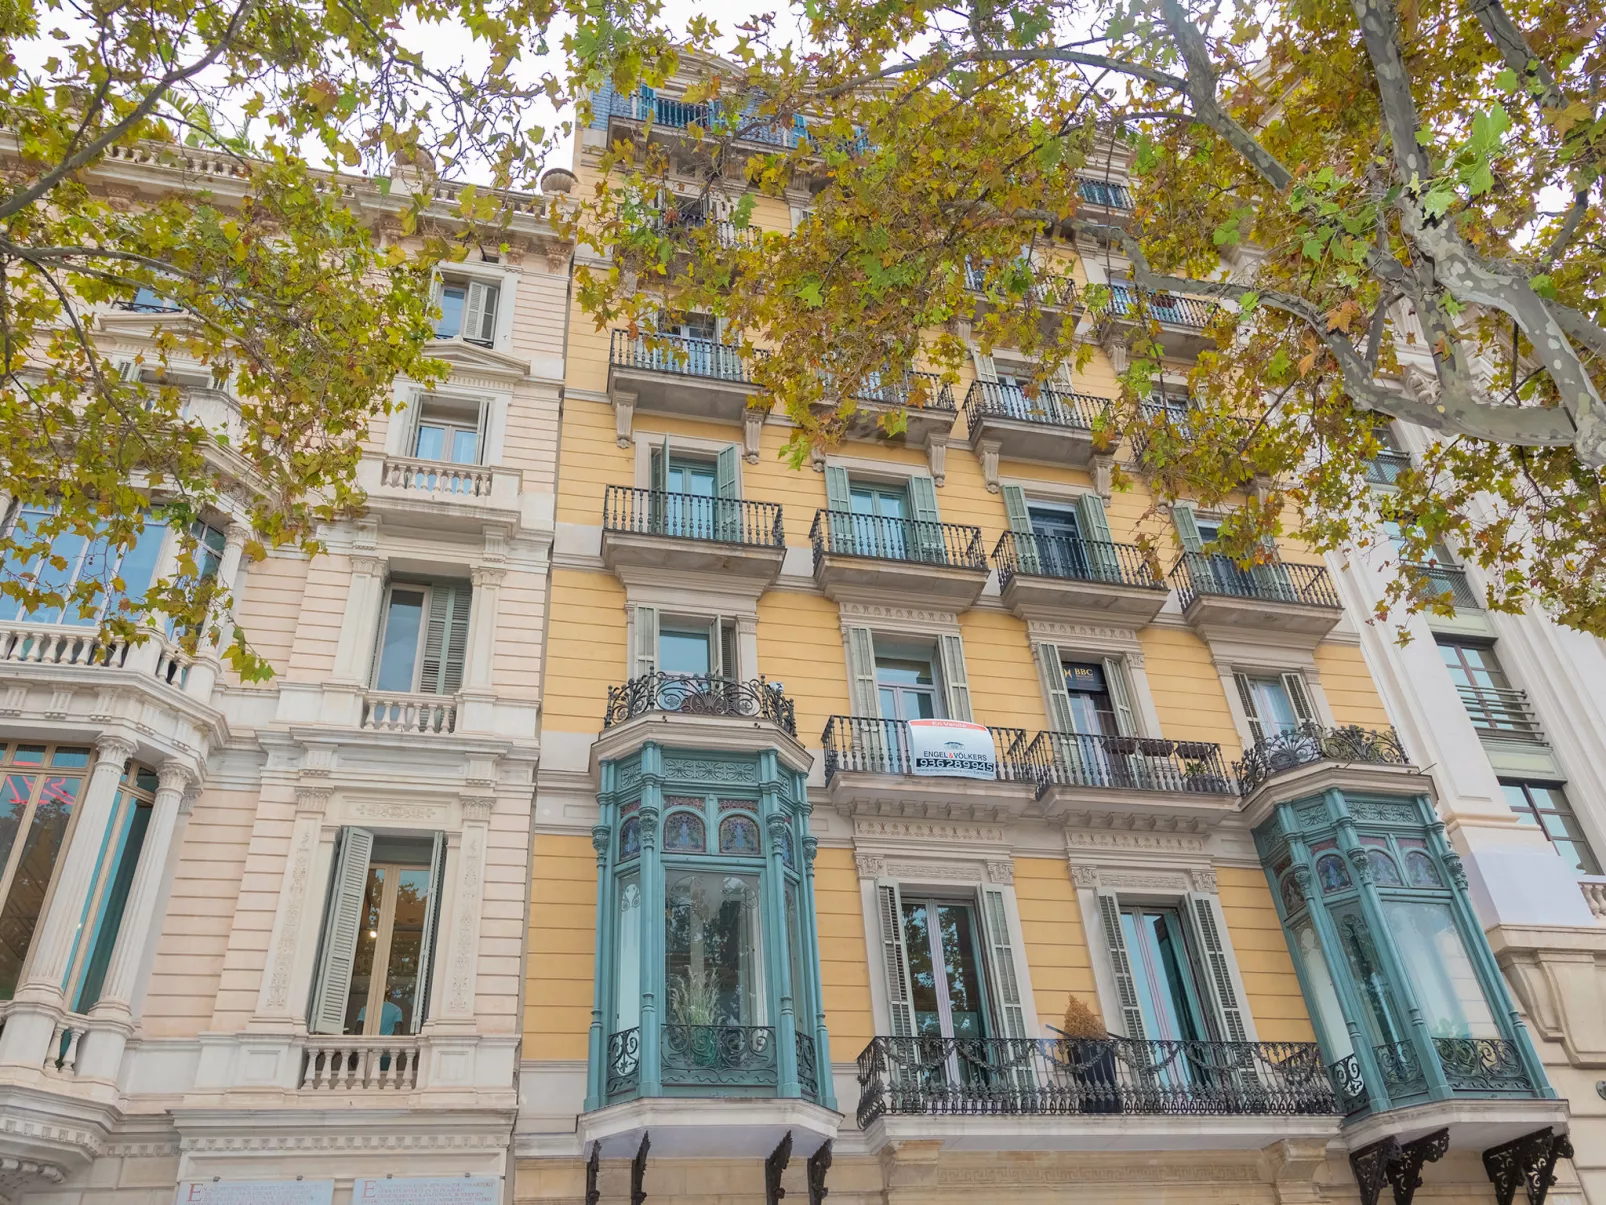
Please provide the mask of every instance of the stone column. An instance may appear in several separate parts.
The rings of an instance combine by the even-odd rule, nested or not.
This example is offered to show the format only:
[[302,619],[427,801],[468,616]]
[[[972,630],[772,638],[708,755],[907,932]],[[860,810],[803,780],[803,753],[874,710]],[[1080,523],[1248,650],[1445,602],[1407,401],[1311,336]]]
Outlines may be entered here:
[[499,567],[477,566],[471,570],[473,592],[462,689],[466,693],[491,693],[500,587],[506,571]]
[[386,567],[385,558],[368,555],[353,555],[349,558],[352,574],[346,607],[342,620],[332,677],[333,681],[361,689],[367,687],[368,656],[373,645],[379,614]]
[[443,930],[437,936],[435,957],[441,969],[439,1007],[433,1007],[430,1021],[436,1030],[444,1025],[473,1028],[475,1015],[477,966],[489,822],[494,802],[491,798],[463,798],[462,803],[463,824],[455,859],[457,868],[449,917],[450,931]]
[[39,921],[32,939],[27,972],[16,993],[4,1031],[0,1035],[0,1065],[39,1067],[59,1016],[67,1010],[63,983],[84,907],[98,865],[125,765],[137,747],[123,736],[108,734],[96,740],[96,760],[76,809],[78,813],[71,840],[59,858],[50,905]]
[[331,791],[323,787],[297,787],[296,807],[284,877],[280,888],[278,908],[270,938],[256,1010],[249,1028],[273,1030],[293,1029],[303,1021],[304,995],[291,992],[308,903],[315,911],[323,907],[323,885],[314,880],[314,868],[322,838],[322,824]]

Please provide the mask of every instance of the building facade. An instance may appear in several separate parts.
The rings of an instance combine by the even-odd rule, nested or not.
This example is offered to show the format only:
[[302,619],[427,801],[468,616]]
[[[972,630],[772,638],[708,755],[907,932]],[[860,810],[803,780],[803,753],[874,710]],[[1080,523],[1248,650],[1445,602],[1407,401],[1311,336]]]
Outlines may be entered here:
[[[1111,285],[1121,311],[1082,332],[1103,349],[1076,377],[1030,396],[1032,365],[997,348],[885,439],[872,419],[909,394],[901,381],[854,400],[864,425],[796,471],[778,458],[791,427],[756,397],[747,366],[710,315],[666,314],[655,337],[571,323],[562,424],[535,833],[514,1200],[823,1200],[855,1204],[1058,1198],[1245,1202],[1409,1200],[1420,1183],[1436,1200],[1510,1201],[1528,1174],[1556,1200],[1584,1199],[1567,1154],[1568,1113],[1489,943],[1466,831],[1449,823],[1428,747],[1390,728],[1395,699],[1374,682],[1373,639],[1330,570],[1295,544],[1251,571],[1205,551],[1221,515],[1176,506],[1177,562],[1156,567],[1132,542],[1147,509],[1140,447],[1121,447],[1140,485],[1115,494],[1090,419],[1114,393],[1134,306],[1107,249],[1066,245],[1067,271]],[[599,97],[574,165],[583,187],[608,143],[650,135],[670,146],[698,112],[664,90]],[[1203,314],[1170,298],[1155,308],[1170,359],[1156,409],[1185,425],[1187,359],[1203,346]],[[755,199],[754,223],[788,231],[811,198]],[[1109,178],[1087,183],[1087,202],[1123,221],[1125,189]],[[684,193],[702,187],[688,153]]]
[[[208,568],[235,592],[237,616],[275,672],[265,684],[239,682],[208,648],[191,659],[158,632],[141,645],[109,646],[62,616],[5,615],[0,625],[0,739],[6,764],[4,1026],[0,1036],[0,1196],[67,1203],[199,1201],[246,1192],[252,1199],[301,1202],[412,1191],[448,1176],[475,1199],[499,1200],[507,1174],[516,1100],[530,834],[569,253],[552,235],[543,197],[513,197],[506,250],[443,269],[435,353],[452,369],[438,389],[398,382],[396,410],[375,426],[358,473],[370,496],[363,518],[328,526],[321,556],[279,552],[242,564],[251,476],[222,444],[214,451],[226,501],[200,533]],[[225,201],[245,186],[227,159],[173,168],[137,151],[109,158],[92,182],[133,204],[201,186]],[[185,320],[146,296],[96,317],[104,352],[155,380],[154,331]],[[187,412],[226,432],[236,420],[232,396],[206,369],[173,361],[159,379],[185,390]],[[120,568],[132,591],[172,563],[174,536],[154,527]],[[352,190],[379,240],[401,239],[406,196]],[[452,195],[440,189],[431,219],[451,223]],[[75,567],[86,553],[69,540],[56,550]]]

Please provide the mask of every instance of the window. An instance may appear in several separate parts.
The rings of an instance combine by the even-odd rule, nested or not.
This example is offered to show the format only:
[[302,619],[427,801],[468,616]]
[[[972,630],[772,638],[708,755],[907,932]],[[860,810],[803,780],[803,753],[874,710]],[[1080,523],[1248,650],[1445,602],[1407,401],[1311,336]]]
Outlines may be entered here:
[[[760,895],[757,875],[670,869],[666,881],[665,981],[667,986],[670,1027],[757,1026],[765,1024],[765,998],[760,922]],[[681,1039],[697,1048],[703,1044],[696,1035]],[[676,1037],[666,1034],[666,1045],[674,1049]]]
[[[15,548],[6,558],[4,570],[7,576],[61,597],[61,604],[48,603],[26,612],[18,599],[0,597],[0,619],[76,625],[97,624],[106,612],[119,610],[123,601],[137,611],[154,576],[166,534],[166,525],[149,520],[131,547],[111,547],[104,536],[87,537],[71,530],[55,535],[48,555],[30,558]],[[13,518],[10,536],[14,544],[26,544],[38,538],[34,533],[52,512],[24,505]],[[92,583],[98,590],[86,616],[83,604],[71,598],[74,590]],[[117,590],[113,582],[121,577],[124,589]]]
[[483,437],[483,406],[477,401],[430,396],[421,399],[411,453],[416,459],[457,464],[477,464],[481,462]]
[[1253,738],[1256,742],[1296,733],[1305,725],[1315,723],[1316,718],[1303,677],[1294,671],[1278,674],[1238,673],[1234,675],[1239,695]]
[[904,935],[909,965],[911,996],[916,1034],[964,1039],[989,1037],[983,991],[982,961],[973,904],[939,900],[903,900]]
[[1528,710],[1525,696],[1520,691],[1513,689],[1498,660],[1491,644],[1441,638],[1437,639],[1441,656],[1474,727],[1487,734],[1527,740],[1539,740],[1539,727]]
[[469,626],[471,587],[449,583],[419,584],[393,583],[388,590],[373,685],[379,691],[455,695],[461,687]]
[[1200,1041],[1209,1039],[1180,908],[1127,906],[1121,909],[1121,926],[1144,1026],[1143,1035],[1150,1040]]
[[377,833],[357,828],[345,828],[339,835],[309,1019],[311,1033],[373,1035],[416,1034],[428,1013],[430,974],[433,961],[445,851],[444,835],[419,836]]
[[1539,827],[1566,861],[1580,874],[1600,875],[1600,866],[1560,784],[1502,780],[1502,787],[1508,802],[1523,825]]
[[74,808],[79,802],[93,755],[87,747],[12,742],[4,745],[0,766],[0,856],[4,862],[0,875],[0,1000],[13,998]]
[[743,537],[736,446],[727,446],[710,455],[672,447],[668,436],[650,451],[650,529],[653,533],[692,539],[709,539],[738,543]]
[[937,674],[930,651],[878,644],[875,660],[875,674],[881,719],[902,720],[942,717],[944,711],[939,701]]
[[1112,699],[1103,663],[1065,662],[1062,666],[1072,722],[1072,731],[1079,734],[1113,736],[1122,734],[1118,724],[1115,705]]
[[495,340],[499,289],[497,285],[448,275],[436,282],[434,299],[442,314],[435,327],[436,337],[446,339],[457,338],[486,347],[492,346]]
[[90,889],[85,916],[95,918],[86,935],[76,940],[67,982],[79,981],[74,1010],[85,1014],[99,1000],[151,816],[158,782],[155,771],[131,762],[124,772],[108,830],[107,847],[113,855],[102,860]]
[[128,308],[136,312],[147,312],[166,313],[178,311],[181,307],[168,297],[158,293],[150,286],[138,286],[132,301],[128,304]]
[[739,677],[736,622],[732,619],[717,617],[711,620],[688,620],[665,616],[660,630],[658,659],[661,672],[679,676],[694,676]]
[[1401,957],[1401,962],[1432,1038],[1493,1038],[1501,1035],[1447,903],[1405,900],[1384,897],[1381,908]]

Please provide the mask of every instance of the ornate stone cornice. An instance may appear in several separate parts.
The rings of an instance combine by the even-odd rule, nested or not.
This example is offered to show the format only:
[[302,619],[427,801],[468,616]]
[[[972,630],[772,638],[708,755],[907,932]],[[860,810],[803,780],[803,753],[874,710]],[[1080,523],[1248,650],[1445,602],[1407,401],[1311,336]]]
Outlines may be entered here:
[[855,837],[860,840],[919,841],[970,846],[978,843],[1003,844],[1009,838],[1005,826],[954,821],[861,817],[854,820]]
[[845,601],[839,604],[842,627],[894,624],[922,629],[960,630],[956,612],[902,607],[860,602]]

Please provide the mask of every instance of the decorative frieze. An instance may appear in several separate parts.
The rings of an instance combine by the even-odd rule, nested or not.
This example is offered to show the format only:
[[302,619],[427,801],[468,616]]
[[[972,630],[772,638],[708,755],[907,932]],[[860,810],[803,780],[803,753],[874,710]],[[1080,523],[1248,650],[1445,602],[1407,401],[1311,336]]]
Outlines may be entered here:
[[1004,826],[933,820],[915,820],[861,817],[854,820],[855,837],[859,840],[890,841],[921,841],[973,845],[978,843],[1001,844],[1007,840],[1007,831]]
[[925,630],[934,629],[946,629],[958,632],[959,626],[956,613],[952,611],[922,609],[849,601],[842,601],[840,605],[841,626],[844,630],[856,626],[891,625]]
[[1101,850],[1128,852],[1201,853],[1205,846],[1205,839],[1199,836],[1176,833],[1119,831],[1091,831],[1070,829],[1066,833],[1067,846],[1074,850]]

